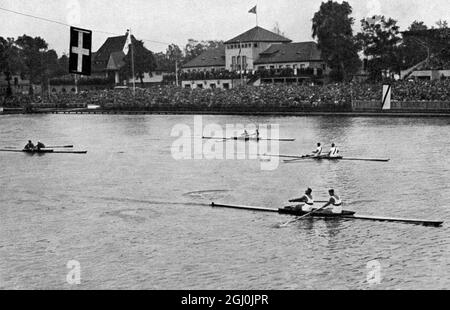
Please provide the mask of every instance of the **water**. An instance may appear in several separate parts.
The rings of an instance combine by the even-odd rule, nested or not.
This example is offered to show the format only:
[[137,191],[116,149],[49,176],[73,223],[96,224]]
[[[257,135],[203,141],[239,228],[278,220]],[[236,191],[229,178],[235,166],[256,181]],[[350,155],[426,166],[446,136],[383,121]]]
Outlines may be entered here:
[[[268,117],[204,116],[203,122],[221,124],[280,123],[280,136],[296,138],[296,142],[280,144],[280,153],[308,153],[320,140],[328,147],[331,142],[336,142],[345,156],[391,158],[389,163],[361,162],[323,162],[305,161],[295,164],[282,164],[274,171],[262,171],[257,160],[193,160],[175,161],[169,152],[176,138],[169,136],[173,126],[183,123],[193,127],[193,116],[41,115],[35,116],[0,116],[0,147],[13,146],[22,147],[29,138],[55,144],[73,144],[88,151],[87,155],[30,155],[19,153],[0,153],[0,289],[413,289],[450,289],[450,234],[448,223],[450,219],[450,198],[449,119],[309,117]],[[441,228],[382,222],[303,220],[280,229],[276,225],[293,218],[285,215],[212,208],[207,206],[211,201],[278,208],[303,192],[306,187],[313,187],[315,199],[325,199],[329,187],[335,188],[348,208],[362,214],[445,220]],[[66,282],[67,264],[72,259],[81,263],[81,284],[73,287]],[[379,284],[367,280],[372,262],[381,266]]]

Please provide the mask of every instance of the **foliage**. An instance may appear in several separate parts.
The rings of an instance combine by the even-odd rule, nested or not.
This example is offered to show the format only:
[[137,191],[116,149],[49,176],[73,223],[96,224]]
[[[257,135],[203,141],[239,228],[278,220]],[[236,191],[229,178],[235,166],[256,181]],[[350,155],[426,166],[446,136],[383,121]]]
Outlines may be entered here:
[[364,55],[368,57],[368,67],[369,75],[372,80],[381,80],[383,76],[383,72],[399,72],[401,68],[401,63],[399,57],[399,51],[398,47],[401,40],[399,33],[399,28],[396,20],[382,16],[378,22],[374,23],[370,23],[366,20],[361,20],[362,26],[362,32],[358,33],[356,37],[363,49]]
[[342,4],[331,1],[321,3],[319,11],[314,14],[312,27],[313,37],[318,39],[318,46],[322,53],[322,57],[326,63],[331,69],[334,80],[341,81],[350,80],[350,75],[357,72],[361,64],[358,55],[358,45],[353,35],[352,27],[355,20],[351,17],[352,9],[348,2],[344,1]]

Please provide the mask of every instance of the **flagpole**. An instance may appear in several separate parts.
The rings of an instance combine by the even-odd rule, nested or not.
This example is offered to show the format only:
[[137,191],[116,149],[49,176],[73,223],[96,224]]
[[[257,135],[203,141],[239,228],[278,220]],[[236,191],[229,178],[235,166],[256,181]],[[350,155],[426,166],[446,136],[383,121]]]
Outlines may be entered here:
[[131,27],[130,30],[130,34],[131,50],[131,55],[132,71],[133,95],[135,95],[136,88],[135,85],[135,76],[134,59],[134,46],[132,40],[132,36]]

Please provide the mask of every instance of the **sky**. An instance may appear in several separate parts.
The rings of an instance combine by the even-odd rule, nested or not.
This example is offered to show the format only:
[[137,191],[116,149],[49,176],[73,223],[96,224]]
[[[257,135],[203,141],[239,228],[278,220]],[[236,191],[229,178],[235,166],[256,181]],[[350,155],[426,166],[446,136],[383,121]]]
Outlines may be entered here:
[[[24,34],[43,37],[49,44],[49,48],[57,50],[58,54],[67,53],[69,48],[69,27],[22,16],[1,10],[2,8],[57,21],[79,27],[93,30],[93,51],[97,50],[110,34],[102,33],[107,32],[119,35],[125,34],[127,29],[131,29],[136,38],[144,40],[145,46],[155,52],[164,51],[171,42],[183,48],[189,39],[204,40],[228,40],[240,34],[256,25],[256,16],[247,12],[257,4],[259,26],[272,30],[277,22],[281,31],[294,42],[311,41],[311,20],[323,0],[93,0],[0,0],[0,36],[15,38]],[[415,20],[423,21],[430,27],[440,19],[450,21],[450,2],[446,0],[347,0],[353,8],[353,16],[356,20],[355,31],[359,31],[361,18],[380,14],[399,20],[399,25],[403,31]]]

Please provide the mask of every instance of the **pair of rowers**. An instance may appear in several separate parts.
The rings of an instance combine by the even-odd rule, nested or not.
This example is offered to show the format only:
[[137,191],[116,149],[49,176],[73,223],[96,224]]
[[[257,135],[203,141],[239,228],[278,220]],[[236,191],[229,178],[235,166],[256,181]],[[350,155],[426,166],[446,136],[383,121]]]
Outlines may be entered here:
[[43,143],[39,142],[35,145],[33,144],[31,140],[30,139],[26,145],[25,144],[24,150],[29,151],[38,151],[46,147],[45,146]]
[[[289,200],[289,202],[295,202],[302,203],[292,209],[307,212],[311,212],[320,208],[314,208],[314,200],[312,194],[312,189],[308,188],[303,196],[299,198],[295,199]],[[329,189],[329,199],[327,203],[321,208],[321,212],[330,212],[334,214],[342,214],[342,202],[339,196],[335,193],[334,189]]]
[[[327,155],[325,155],[331,158],[340,157],[339,153],[339,149],[337,147],[333,142]],[[316,150],[313,151],[311,157],[318,157],[322,156],[323,149],[321,143],[317,143],[317,147]]]
[[256,129],[256,132],[254,134],[250,135],[246,129],[245,129],[243,133],[242,133],[240,137],[243,138],[248,139],[252,137],[252,136],[256,136],[256,139],[260,139],[259,129]]

